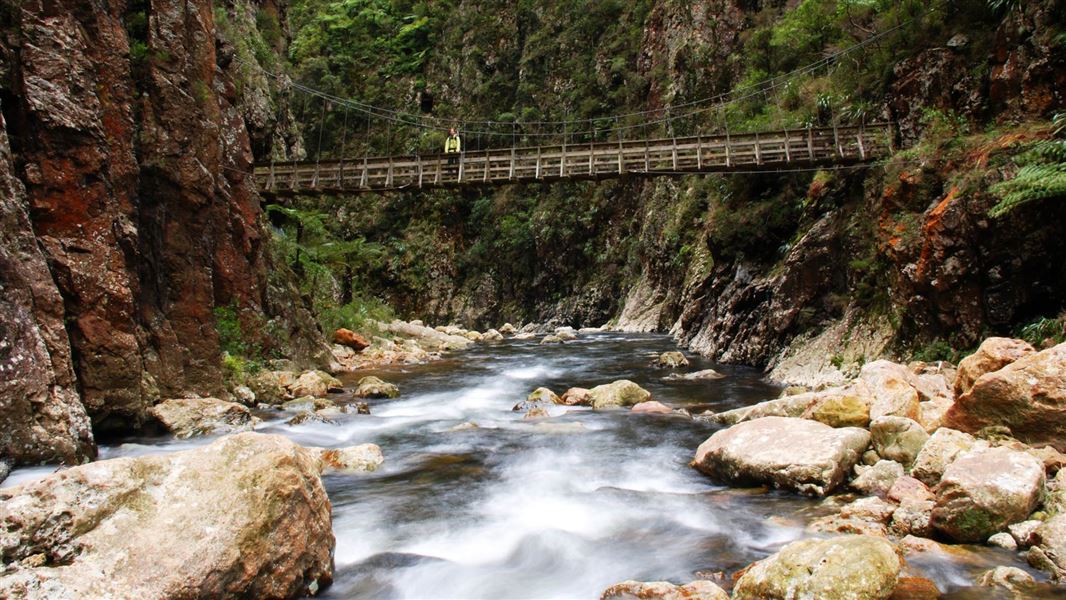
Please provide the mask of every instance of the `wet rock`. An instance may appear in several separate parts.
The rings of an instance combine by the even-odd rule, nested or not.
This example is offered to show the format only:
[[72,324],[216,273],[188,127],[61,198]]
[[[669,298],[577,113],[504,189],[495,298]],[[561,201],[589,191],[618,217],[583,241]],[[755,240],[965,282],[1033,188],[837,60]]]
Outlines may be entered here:
[[713,369],[706,369],[689,373],[680,374],[678,373],[672,373],[665,378],[667,379],[674,380],[695,381],[716,380],[725,378],[727,376]]
[[286,420],[286,423],[291,426],[295,426],[310,423],[318,423],[332,425],[338,424],[322,411],[312,411],[306,410]]
[[921,501],[935,501],[935,496],[931,490],[922,482],[912,477],[905,475],[896,479],[889,491],[887,497],[891,500],[900,503],[910,500]]
[[1022,592],[1027,588],[1035,584],[1035,580],[1030,574],[1023,570],[1016,567],[1000,566],[993,569],[986,571],[979,576],[977,580],[977,585],[984,587],[999,587],[1014,592]]
[[680,586],[661,581],[657,582],[641,582],[630,580],[608,587],[599,598],[602,600],[729,600],[729,595],[713,582],[701,580],[696,581]]
[[275,371],[263,370],[249,378],[246,382],[247,386],[252,390],[258,402],[270,404],[280,404],[292,398],[293,397],[282,382],[282,378]]
[[963,359],[959,364],[953,388],[956,396],[960,396],[969,391],[977,380],[984,374],[997,371],[1021,358],[1037,352],[1031,345],[1022,340],[998,337],[989,337],[983,341],[975,353]]
[[901,577],[890,600],[938,600],[943,596],[934,581],[921,577]]
[[641,414],[673,414],[673,410],[669,407],[657,401],[646,401],[635,405],[631,408],[631,412]]
[[178,438],[185,438],[216,433],[231,433],[251,430],[258,421],[251,414],[248,408],[242,405],[213,398],[187,398],[183,399],[168,399],[150,408],[147,413]]
[[661,354],[656,361],[656,365],[660,367],[671,368],[676,368],[688,366],[690,363],[684,354],[678,351],[670,351]]
[[322,371],[313,370],[302,373],[297,379],[287,386],[290,393],[295,397],[308,396],[321,397],[332,391],[337,392],[343,391],[343,384],[337,379]]
[[699,447],[691,466],[714,478],[731,483],[763,483],[812,495],[824,495],[841,485],[869,443],[869,432],[856,428],[834,428],[810,420],[782,417],[766,417],[758,420],[744,422],[715,433]]
[[518,333],[513,336],[515,340],[526,340],[535,339],[537,336],[537,334],[532,332],[521,332],[523,333]]
[[957,399],[945,416],[945,425],[967,432],[976,432],[988,426],[1006,426],[1018,440],[1035,445],[1050,445],[1060,451],[1066,451],[1066,438],[1060,434],[1066,429],[1066,342],[1037,353],[1026,355],[997,371],[985,374],[975,381],[971,389]]
[[875,451],[883,458],[901,463],[904,467],[909,467],[915,460],[928,439],[929,435],[919,423],[904,417],[885,416],[874,420],[870,425],[871,439]]
[[1043,521],[1035,520],[1028,520],[1008,525],[1008,531],[1015,541],[1018,546],[1024,548],[1032,545],[1032,538],[1033,534],[1039,526],[1043,524]]
[[[71,468],[26,484],[2,490],[0,498],[0,546],[7,568],[0,578],[0,597],[101,598],[156,598],[217,597],[294,598],[328,586],[332,577],[334,539],[331,527],[330,503],[319,477],[319,462],[315,455],[281,436],[244,433],[225,437],[203,448],[160,455],[106,460]],[[18,563],[33,556],[41,559],[36,567]]]
[[1066,515],[1061,514],[1052,517],[1035,529],[1030,539],[1032,545],[1027,556],[1029,564],[1048,573],[1054,581],[1060,582],[1066,580]]
[[920,398],[917,390],[908,381],[914,376],[906,367],[886,360],[878,360],[863,366],[859,377],[868,387],[873,397],[873,401],[870,407],[870,418],[875,419],[884,416],[902,416],[916,421],[920,418],[919,409]]
[[562,344],[564,341],[560,336],[556,335],[547,335],[541,339],[540,344],[543,345],[558,344]]
[[467,349],[473,342],[461,335],[444,332],[447,331],[461,331],[461,328],[440,328],[446,331],[441,331],[420,325],[395,320],[387,324],[380,324],[381,330],[400,336],[416,340],[420,346],[429,350],[442,351],[455,351]]
[[541,406],[533,406],[527,410],[523,418],[526,419],[532,419],[547,418],[551,416],[547,409]]
[[380,447],[375,444],[368,443],[350,447],[336,448],[322,448],[310,447],[306,449],[315,454],[319,462],[320,474],[351,474],[373,472],[385,461]]
[[962,455],[948,466],[936,490],[936,506],[933,512],[933,524],[936,529],[956,540],[966,542],[982,542],[993,534],[1003,530],[1007,525],[1024,519],[1035,509],[1041,498],[1045,478],[1042,464],[1035,458],[1023,452],[1002,448],[991,448]]
[[490,329],[482,334],[481,340],[484,342],[492,342],[501,341],[504,339],[503,334],[499,331],[495,329]]
[[12,461],[9,459],[2,459],[0,462],[0,485],[7,478],[11,471],[12,465]]
[[632,381],[626,380],[618,380],[608,384],[600,385],[589,390],[589,403],[595,409],[632,406],[650,399],[651,394]]
[[912,468],[911,475],[929,486],[937,485],[946,467],[960,455],[972,449],[977,441],[969,434],[946,428],[941,428],[934,432],[923,446],[916,459]]
[[864,599],[884,599],[890,597],[897,585],[903,562],[891,543],[879,537],[859,535],[848,535],[824,540],[801,540],[787,545],[777,553],[750,566],[738,580],[733,591],[733,600],[790,600],[798,598],[817,598],[821,600]]
[[838,514],[832,515],[815,520],[808,527],[809,531],[828,533],[867,535],[882,537],[887,537],[888,531],[886,527],[897,507],[878,498],[870,497],[856,500],[843,506]]
[[357,397],[364,398],[395,398],[399,396],[400,392],[397,386],[386,382],[374,376],[367,376],[359,380],[357,388],[353,394]]
[[561,398],[548,388],[540,387],[529,394],[526,399],[526,402],[533,405],[542,404],[550,404],[555,405],[564,404]]
[[899,506],[893,513],[890,525],[890,531],[897,536],[914,536],[927,537],[933,533],[932,518],[932,513],[936,503],[931,500],[924,500],[913,498],[906,498],[901,501]]
[[360,352],[370,346],[370,342],[363,336],[349,329],[341,328],[335,331],[333,335],[333,342],[350,348],[356,352]]
[[868,404],[856,396],[852,395],[836,395],[816,404],[805,411],[803,418],[814,420],[833,427],[866,427],[870,421],[870,409]]
[[1010,533],[1005,532],[1001,532],[990,536],[986,542],[990,546],[997,547],[1013,551],[1017,549],[1018,546],[1016,541]]
[[255,393],[247,386],[241,385],[234,388],[232,394],[234,398],[240,403],[246,406],[253,406],[258,402]]
[[516,329],[513,324],[509,323],[505,323],[504,325],[499,328],[499,333],[506,335],[513,335],[516,333]]
[[566,390],[559,400],[561,404],[569,406],[584,406],[591,405],[591,391],[585,388],[573,387]]
[[567,330],[557,331],[554,337],[555,337],[564,342],[568,341],[572,341],[577,339],[577,334],[571,329]]
[[311,396],[305,396],[284,403],[280,406],[284,410],[293,412],[316,411],[335,406],[335,403],[330,400],[323,398],[318,398]]
[[881,460],[873,466],[865,468],[851,483],[851,487],[866,494],[874,495],[885,498],[897,479],[904,475],[903,467],[897,462],[889,460]]

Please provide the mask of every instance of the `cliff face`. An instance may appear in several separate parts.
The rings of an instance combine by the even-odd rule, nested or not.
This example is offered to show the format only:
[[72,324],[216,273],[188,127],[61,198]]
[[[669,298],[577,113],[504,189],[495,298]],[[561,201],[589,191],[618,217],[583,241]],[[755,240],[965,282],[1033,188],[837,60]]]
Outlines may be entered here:
[[[226,44],[217,33],[212,2],[160,0],[145,4],[146,27],[141,62],[132,68],[125,2],[33,1],[9,8],[5,16],[3,109],[14,158],[14,173],[25,187],[25,207],[47,261],[27,264],[31,279],[55,283],[63,302],[42,302],[31,307],[35,320],[48,323],[46,339],[55,338],[53,378],[75,405],[77,391],[97,433],[120,432],[139,425],[146,408],[159,399],[187,393],[224,394],[219,345],[212,308],[231,304],[252,315],[289,304],[278,317],[278,328],[302,360],[323,360],[323,342],[297,302],[278,301],[288,293],[268,284],[269,258],[266,254],[259,201],[247,173],[252,162],[249,138],[232,73],[219,66],[217,48]],[[76,387],[70,375],[56,321],[66,323]]]

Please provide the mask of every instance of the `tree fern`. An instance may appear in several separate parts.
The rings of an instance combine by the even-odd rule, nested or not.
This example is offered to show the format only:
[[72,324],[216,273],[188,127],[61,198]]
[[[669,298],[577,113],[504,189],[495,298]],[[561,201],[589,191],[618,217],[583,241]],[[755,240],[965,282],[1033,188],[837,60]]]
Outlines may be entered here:
[[1020,206],[1034,201],[1066,198],[1066,113],[1056,115],[1053,121],[1054,127],[1052,139],[1038,141],[1014,160],[1019,168],[1014,177],[993,186],[991,192],[1000,197],[1000,202],[990,209],[989,216],[1000,217]]

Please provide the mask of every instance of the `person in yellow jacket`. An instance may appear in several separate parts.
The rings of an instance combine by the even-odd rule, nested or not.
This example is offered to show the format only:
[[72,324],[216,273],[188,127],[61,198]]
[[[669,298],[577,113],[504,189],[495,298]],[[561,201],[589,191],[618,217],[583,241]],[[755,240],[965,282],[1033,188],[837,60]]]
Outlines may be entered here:
[[448,155],[448,164],[453,165],[457,164],[459,156],[461,152],[461,139],[455,128],[450,128],[448,137],[446,138],[444,150],[445,154]]

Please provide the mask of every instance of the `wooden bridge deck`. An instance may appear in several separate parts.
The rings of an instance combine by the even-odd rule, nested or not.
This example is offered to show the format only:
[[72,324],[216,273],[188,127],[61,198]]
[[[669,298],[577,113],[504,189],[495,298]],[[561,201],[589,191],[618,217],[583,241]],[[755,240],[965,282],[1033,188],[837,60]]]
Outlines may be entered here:
[[456,164],[449,165],[449,155],[397,156],[311,162],[289,162],[255,166],[254,175],[259,192],[267,196],[297,194],[345,194],[403,189],[487,185],[521,182],[597,179],[625,176],[659,176],[691,173],[748,172],[802,167],[861,163],[884,157],[892,150],[894,133],[890,123],[828,128],[812,128],[741,134],[588,143],[573,145],[532,146],[465,152],[456,157]]

